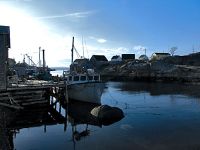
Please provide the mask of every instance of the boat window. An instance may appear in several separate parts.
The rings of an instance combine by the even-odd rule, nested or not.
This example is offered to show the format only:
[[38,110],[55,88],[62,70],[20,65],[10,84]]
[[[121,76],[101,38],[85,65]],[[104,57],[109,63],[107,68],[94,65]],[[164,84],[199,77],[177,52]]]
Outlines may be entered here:
[[79,81],[79,76],[74,76],[74,81]]
[[86,76],[81,76],[81,81],[85,81],[86,80]]
[[93,76],[88,76],[89,81],[90,80],[93,80]]
[[94,76],[94,80],[99,80],[99,76]]
[[69,81],[72,81],[72,76],[69,76]]

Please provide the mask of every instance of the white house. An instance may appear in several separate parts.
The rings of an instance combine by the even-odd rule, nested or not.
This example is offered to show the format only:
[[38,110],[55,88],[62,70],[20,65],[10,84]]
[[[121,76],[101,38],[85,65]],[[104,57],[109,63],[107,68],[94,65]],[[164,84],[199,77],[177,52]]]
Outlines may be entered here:
[[145,55],[141,55],[139,58],[139,60],[148,61],[150,59]]
[[171,56],[169,53],[153,53],[151,57],[151,60],[158,60]]
[[113,62],[121,62],[122,60],[122,58],[118,55],[114,56],[111,58],[112,63]]

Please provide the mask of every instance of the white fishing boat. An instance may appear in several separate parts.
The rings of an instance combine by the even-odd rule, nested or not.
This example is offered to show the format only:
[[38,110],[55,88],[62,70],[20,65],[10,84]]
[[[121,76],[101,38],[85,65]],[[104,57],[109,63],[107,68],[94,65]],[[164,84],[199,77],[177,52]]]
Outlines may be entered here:
[[74,100],[82,101],[87,102],[96,103],[100,104],[101,102],[101,96],[103,92],[104,87],[104,83],[101,81],[100,76],[99,74],[95,73],[93,69],[86,69],[83,67],[79,68],[81,67],[76,63],[73,60],[73,50],[75,49],[74,46],[74,39],[73,37],[72,46],[72,63],[70,67],[70,71],[64,71],[63,74],[64,79],[66,82],[66,83],[68,90],[68,95],[69,99]]

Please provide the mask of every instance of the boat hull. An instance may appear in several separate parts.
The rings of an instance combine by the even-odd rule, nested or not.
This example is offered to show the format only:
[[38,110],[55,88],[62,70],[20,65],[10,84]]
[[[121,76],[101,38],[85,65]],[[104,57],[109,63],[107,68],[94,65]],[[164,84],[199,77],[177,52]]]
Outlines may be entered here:
[[86,83],[74,84],[68,85],[68,93],[69,99],[81,101],[86,102],[95,103],[100,104],[101,102],[101,96],[103,92],[104,87],[104,83],[100,82],[88,82]]

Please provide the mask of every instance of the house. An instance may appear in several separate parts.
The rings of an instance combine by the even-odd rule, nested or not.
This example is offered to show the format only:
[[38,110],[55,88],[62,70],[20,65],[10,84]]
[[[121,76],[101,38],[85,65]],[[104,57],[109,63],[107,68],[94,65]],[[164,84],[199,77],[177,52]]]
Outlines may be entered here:
[[122,54],[122,60],[125,61],[130,61],[135,60],[135,54]]
[[139,58],[139,60],[148,61],[149,61],[149,58],[145,55],[141,55]]
[[116,55],[112,57],[111,60],[113,62],[121,62],[122,60],[122,58],[118,55]]
[[153,53],[151,57],[151,60],[160,60],[167,57],[172,56],[168,53]]
[[93,65],[94,67],[98,68],[102,66],[103,65],[107,65],[108,63],[108,62],[107,58],[103,55],[93,55],[90,59],[90,61]]
[[70,70],[72,71],[81,72],[79,73],[87,71],[87,69],[89,69],[93,68],[93,66],[91,62],[90,63],[89,59],[83,58],[85,59],[77,59],[73,62],[74,63],[70,65]]

